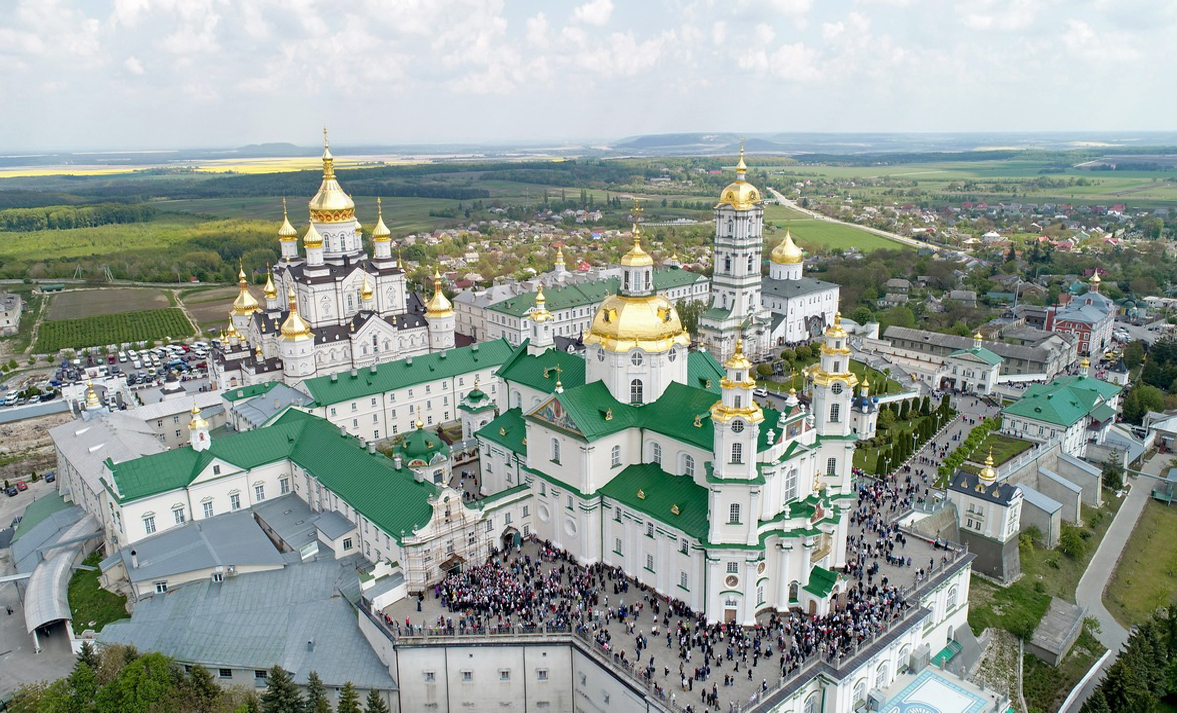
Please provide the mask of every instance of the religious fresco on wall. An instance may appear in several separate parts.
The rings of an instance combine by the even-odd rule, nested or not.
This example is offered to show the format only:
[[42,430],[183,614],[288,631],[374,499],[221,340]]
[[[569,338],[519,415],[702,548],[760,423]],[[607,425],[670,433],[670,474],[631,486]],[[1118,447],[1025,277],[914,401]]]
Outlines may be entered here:
[[532,416],[552,424],[565,430],[581,433],[581,429],[577,426],[560,402],[558,398],[554,398],[532,413]]

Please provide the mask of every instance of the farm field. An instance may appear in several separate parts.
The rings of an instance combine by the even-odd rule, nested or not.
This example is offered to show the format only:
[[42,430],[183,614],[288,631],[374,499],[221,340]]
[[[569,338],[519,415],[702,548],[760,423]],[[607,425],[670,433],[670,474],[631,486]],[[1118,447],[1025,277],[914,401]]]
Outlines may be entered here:
[[[244,219],[252,221],[264,221],[272,225],[271,235],[275,235],[282,221],[282,197],[248,197],[158,201],[151,204],[164,211],[226,219]],[[430,211],[448,210],[456,208],[460,200],[407,197],[391,197],[382,199],[384,221],[393,232],[431,229],[454,219],[430,216]],[[356,215],[368,234],[376,222],[377,210],[375,197],[359,196],[353,198],[356,204]],[[305,232],[308,220],[304,200],[288,201],[290,221],[301,233]]]
[[791,229],[794,239],[799,245],[807,250],[816,246],[823,246],[829,249],[840,249],[857,248],[865,253],[878,249],[901,250],[911,250],[911,246],[853,227],[811,218],[802,219],[765,221],[778,228],[779,237],[766,238],[766,242],[773,240],[773,246],[783,238],[783,229],[786,225]]
[[[220,329],[225,327],[229,318],[229,310],[238,293],[238,287],[234,286],[204,290],[190,294],[182,298],[185,307],[202,332],[206,332],[211,328]],[[264,307],[265,301],[261,288],[255,286],[250,286],[250,292]]]
[[172,305],[171,297],[164,290],[145,288],[121,288],[117,289],[85,289],[65,291],[51,296],[46,320],[62,320],[89,317],[98,315],[122,313],[140,310],[162,309]]
[[192,336],[192,326],[179,308],[167,308],[102,315],[73,319],[46,321],[40,325],[34,351],[41,353],[53,353],[66,349],[161,339],[165,337],[182,338]]

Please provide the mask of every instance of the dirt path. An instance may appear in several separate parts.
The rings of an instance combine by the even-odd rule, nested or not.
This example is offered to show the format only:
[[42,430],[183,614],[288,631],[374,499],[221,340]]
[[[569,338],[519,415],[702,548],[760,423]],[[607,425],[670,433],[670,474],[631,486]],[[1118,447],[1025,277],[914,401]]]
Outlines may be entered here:
[[22,353],[28,355],[33,353],[33,349],[36,343],[39,329],[48,311],[48,307],[50,299],[50,296],[44,296],[40,302],[39,308],[32,329],[29,344]]
[[180,290],[170,290],[169,292],[173,295],[176,305],[182,312],[192,328],[192,332],[196,335],[195,339],[199,339],[202,335],[199,325],[193,316],[189,311],[186,305],[180,295]]

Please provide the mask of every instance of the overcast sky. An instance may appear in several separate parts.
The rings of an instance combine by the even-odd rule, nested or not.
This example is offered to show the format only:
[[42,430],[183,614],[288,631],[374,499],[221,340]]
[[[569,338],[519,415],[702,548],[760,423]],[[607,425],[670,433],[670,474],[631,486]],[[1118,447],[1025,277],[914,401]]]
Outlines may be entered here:
[[882,131],[1173,130],[1176,115],[1177,1],[1161,0],[521,0],[15,0],[16,10],[0,14],[0,150],[234,146],[278,140],[313,146],[326,123],[336,144],[587,139],[682,131]]

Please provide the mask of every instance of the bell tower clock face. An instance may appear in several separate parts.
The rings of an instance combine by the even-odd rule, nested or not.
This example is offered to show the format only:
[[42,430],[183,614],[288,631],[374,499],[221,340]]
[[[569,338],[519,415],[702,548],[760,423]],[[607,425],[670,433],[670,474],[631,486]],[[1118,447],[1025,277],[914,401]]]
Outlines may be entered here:
[[840,395],[843,391],[843,384],[840,382],[834,382],[831,387],[831,390],[834,395]]

